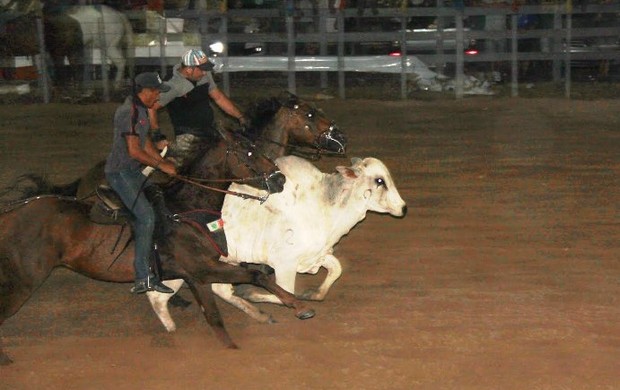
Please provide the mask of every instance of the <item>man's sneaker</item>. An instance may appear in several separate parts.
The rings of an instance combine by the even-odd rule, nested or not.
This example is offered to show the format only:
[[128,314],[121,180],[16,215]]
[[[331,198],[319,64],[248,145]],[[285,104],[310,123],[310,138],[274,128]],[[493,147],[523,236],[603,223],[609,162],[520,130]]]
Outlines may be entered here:
[[162,293],[173,294],[175,291],[166,286],[160,281],[156,279],[152,278],[151,279],[147,278],[147,279],[136,280],[133,286],[130,291],[134,294],[140,294],[144,293],[148,291],[156,291]]

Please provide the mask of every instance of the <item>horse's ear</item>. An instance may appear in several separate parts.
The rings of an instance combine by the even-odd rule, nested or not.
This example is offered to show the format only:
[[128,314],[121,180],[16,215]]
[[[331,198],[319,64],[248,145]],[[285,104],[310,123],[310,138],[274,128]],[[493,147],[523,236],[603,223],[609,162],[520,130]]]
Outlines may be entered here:
[[288,91],[283,91],[280,95],[280,99],[279,99],[282,105],[289,108],[293,108],[294,106],[298,104],[298,100],[297,96],[293,94]]

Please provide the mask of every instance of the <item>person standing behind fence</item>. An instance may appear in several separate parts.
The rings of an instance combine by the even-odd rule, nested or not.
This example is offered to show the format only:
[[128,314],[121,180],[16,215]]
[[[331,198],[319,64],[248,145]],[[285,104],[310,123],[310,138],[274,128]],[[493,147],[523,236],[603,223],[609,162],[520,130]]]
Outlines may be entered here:
[[217,87],[211,72],[215,66],[202,50],[190,49],[181,58],[181,62],[173,67],[173,76],[165,83],[171,87],[169,91],[161,93],[159,100],[149,112],[153,137],[156,142],[160,137],[156,129],[159,129],[157,110],[163,107],[167,107],[174,130],[175,140],[170,146],[171,157],[175,159],[178,166],[183,166],[184,162],[191,160],[194,156],[197,146],[207,143],[214,145],[220,140],[221,136],[216,126],[215,117],[211,102],[215,104],[227,114],[237,119],[242,127],[248,125],[246,118],[236,105]]

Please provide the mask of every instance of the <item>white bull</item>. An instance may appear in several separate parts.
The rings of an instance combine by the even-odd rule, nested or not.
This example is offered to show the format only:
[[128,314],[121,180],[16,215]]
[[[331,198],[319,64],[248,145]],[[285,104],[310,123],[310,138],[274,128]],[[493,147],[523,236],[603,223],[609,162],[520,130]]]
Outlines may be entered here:
[[[399,217],[404,216],[407,209],[388,170],[380,160],[374,158],[354,159],[351,167],[338,166],[334,174],[324,174],[308,161],[294,156],[285,156],[276,160],[281,171],[287,178],[283,192],[270,195],[265,203],[226,194],[222,211],[230,256],[220,258],[225,262],[236,264],[243,262],[269,265],[274,269],[277,283],[289,292],[294,293],[297,273],[316,273],[323,266],[327,271],[327,276],[317,291],[307,291],[302,296],[307,299],[322,300],[342,272],[341,264],[333,254],[334,245],[371,211],[390,214]],[[213,291],[220,297],[259,321],[268,323],[272,318],[243,298],[234,294],[233,286],[229,284],[213,284]],[[168,331],[173,331],[176,327],[168,312],[167,302],[172,295],[149,292],[148,296],[155,311]],[[248,287],[243,297],[256,302],[281,303],[278,299],[265,291]],[[230,190],[262,196],[262,192],[247,185],[232,184]],[[183,281],[165,281],[172,288],[178,291]]]
[[[225,199],[222,211],[229,248],[229,256],[220,260],[234,264],[244,262],[266,264],[274,269],[277,283],[289,292],[294,293],[297,273],[317,273],[322,266],[327,270],[327,276],[318,289],[304,292],[301,296],[306,299],[323,300],[334,282],[341,276],[342,268],[339,261],[333,254],[333,246],[359,222],[365,218],[368,210],[400,217],[406,213],[406,204],[400,196],[389,171],[382,162],[375,158],[355,159],[352,167],[339,166],[336,173],[326,174],[307,161],[297,157],[287,156],[277,160],[278,166],[287,178],[284,191],[272,196],[262,205],[258,202],[227,195]],[[213,292],[262,322],[267,318],[257,309],[235,296],[231,285],[219,284],[213,286]],[[280,303],[279,299],[263,290],[249,287],[244,291],[244,297],[255,302]],[[230,189],[239,192],[258,192],[247,185],[233,184]]]

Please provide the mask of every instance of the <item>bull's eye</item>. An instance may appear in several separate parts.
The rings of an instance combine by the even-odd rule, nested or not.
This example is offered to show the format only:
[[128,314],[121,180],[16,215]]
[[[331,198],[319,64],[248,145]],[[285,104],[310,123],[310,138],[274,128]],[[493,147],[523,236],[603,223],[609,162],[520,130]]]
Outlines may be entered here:
[[388,188],[387,187],[383,178],[377,178],[376,177],[375,182],[377,185],[377,187],[381,187],[382,186],[386,188]]

